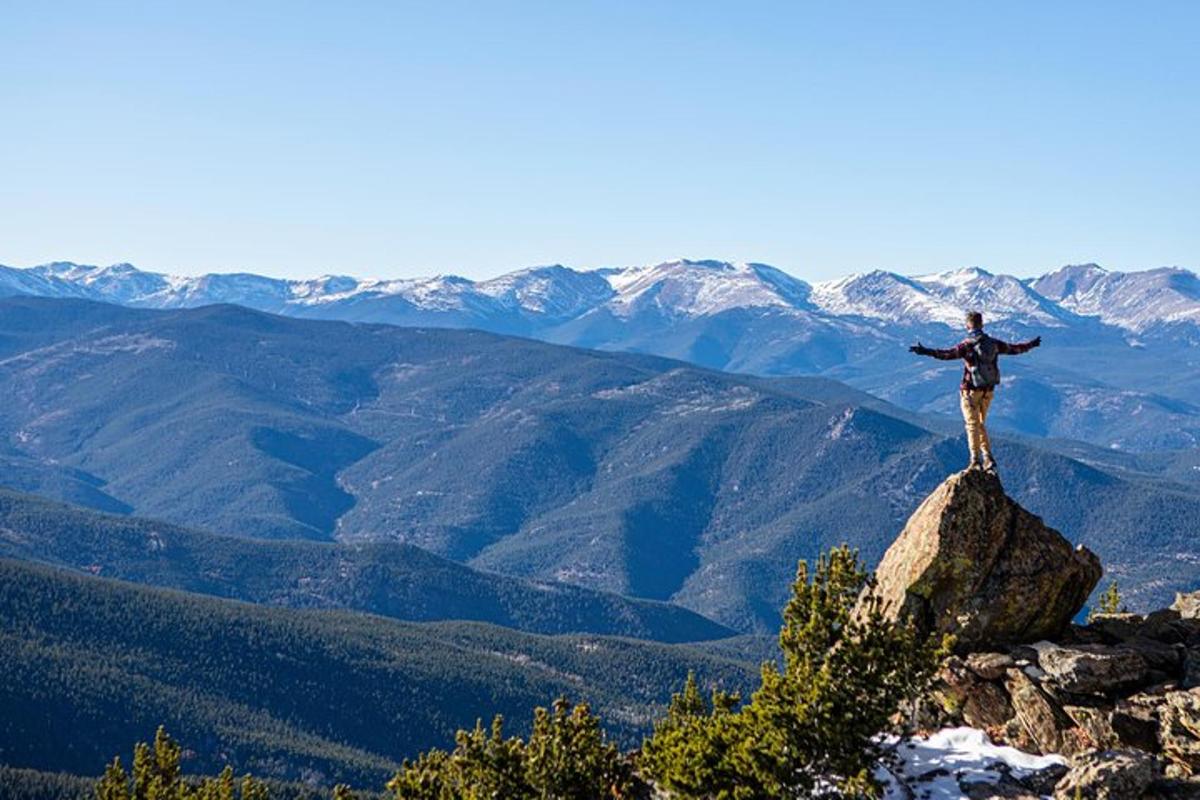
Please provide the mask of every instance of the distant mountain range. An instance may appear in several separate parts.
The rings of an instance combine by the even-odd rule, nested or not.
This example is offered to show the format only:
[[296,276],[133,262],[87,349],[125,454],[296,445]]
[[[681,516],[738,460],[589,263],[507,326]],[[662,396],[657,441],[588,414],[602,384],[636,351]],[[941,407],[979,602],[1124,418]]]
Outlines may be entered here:
[[985,309],[993,320],[1035,327],[1065,327],[1087,317],[1134,334],[1169,333],[1176,325],[1200,326],[1200,279],[1187,269],[1165,268],[1129,273],[1108,271],[1094,264],[1064,267],[1035,279],[1019,279],[973,267],[913,278],[878,270],[812,285],[766,264],[679,260],[650,266],[579,271],[560,265],[519,270],[490,280],[474,281],[452,275],[413,279],[369,280],[330,275],[308,280],[287,280],[242,273],[182,277],[143,271],[127,263],[103,267],[60,262],[24,269],[0,266],[0,286],[8,293],[90,299],[138,307],[166,309],[228,303],[289,315],[408,324],[430,321],[405,315],[445,315],[447,322],[487,322],[486,327],[539,330],[599,313],[622,319],[652,309],[671,318],[695,318],[748,308],[785,309],[827,318],[860,317],[907,325],[943,324],[959,328],[964,309]]
[[[143,515],[245,537],[406,543],[480,569],[678,604],[740,631],[774,632],[798,560],[847,540],[877,560],[914,507],[947,473],[963,467],[966,448],[940,425],[825,378],[761,378],[717,372],[654,356],[586,350],[482,332],[291,319],[227,305],[175,311],[136,310],[85,301],[19,297],[0,304],[0,475],[2,485],[106,510]],[[1200,495],[1188,469],[1147,474],[1142,463],[1083,445],[1070,445],[1071,458],[1046,444],[1002,441],[997,449],[1009,493],[1072,538],[1092,546],[1138,608],[1161,602],[1200,579],[1193,523],[1200,515]],[[73,565],[100,558],[81,549]],[[295,575],[323,574],[312,563]]]
[[1074,439],[1133,452],[1188,449],[1200,442],[1200,406],[1193,401],[1200,386],[1200,278],[1176,267],[1123,274],[1088,265],[1065,267],[1036,279],[1019,279],[972,268],[914,278],[878,271],[812,285],[768,265],[682,260],[651,266],[580,271],[557,265],[523,270],[480,282],[453,276],[396,280],[362,280],[341,275],[294,281],[244,274],[218,274],[185,278],[140,271],[127,263],[103,268],[59,262],[29,269],[0,268],[0,293],[88,299],[142,308],[173,309],[227,303],[289,316],[404,325],[478,329],[600,349],[654,353],[718,369],[764,375],[819,375],[834,378],[915,411],[955,414],[952,372],[903,352],[915,340],[948,345],[959,337],[964,309],[982,309],[995,333],[1014,339],[1042,334],[1047,346],[1033,356],[1008,361],[1008,401],[995,407],[997,427],[1033,436]]

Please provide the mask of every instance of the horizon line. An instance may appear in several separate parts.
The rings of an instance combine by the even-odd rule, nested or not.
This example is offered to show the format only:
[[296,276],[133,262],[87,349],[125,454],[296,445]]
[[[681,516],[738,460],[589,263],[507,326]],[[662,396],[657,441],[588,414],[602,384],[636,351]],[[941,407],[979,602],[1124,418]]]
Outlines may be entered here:
[[835,277],[819,280],[806,279],[795,272],[766,261],[752,260],[731,260],[681,257],[661,261],[620,266],[612,265],[577,267],[558,262],[517,267],[482,278],[469,278],[457,272],[433,272],[406,276],[386,277],[340,272],[330,272],[304,277],[281,277],[274,274],[235,269],[227,271],[214,270],[191,273],[164,271],[142,268],[129,261],[119,261],[105,265],[65,260],[54,260],[23,266],[0,263],[0,268],[27,271],[62,265],[94,270],[107,270],[126,266],[140,273],[170,278],[199,279],[207,277],[250,276],[289,283],[302,283],[333,278],[346,278],[361,282],[385,282],[430,280],[452,278],[468,281],[474,284],[484,283],[518,273],[558,267],[578,273],[594,273],[609,270],[623,271],[632,269],[649,268],[678,263],[699,264],[709,263],[734,266],[745,265],[758,265],[778,270],[796,279],[812,285],[832,282],[879,272],[892,274],[907,278],[919,278],[977,270],[1000,277],[1012,277],[1023,281],[1045,276],[1070,267],[1094,267],[1109,273],[1141,273],[1159,270],[1179,270],[1197,275],[1195,268],[1171,265],[1126,269],[1111,269],[1095,261],[1063,263],[1046,271],[1024,277],[995,268],[974,264],[917,272],[906,272],[878,267],[848,272]]

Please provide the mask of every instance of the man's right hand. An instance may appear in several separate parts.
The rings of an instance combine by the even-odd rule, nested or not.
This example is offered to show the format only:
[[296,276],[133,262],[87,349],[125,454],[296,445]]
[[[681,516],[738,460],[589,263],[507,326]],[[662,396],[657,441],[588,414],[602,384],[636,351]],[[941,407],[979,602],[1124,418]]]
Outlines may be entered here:
[[909,352],[919,355],[924,356],[929,354],[930,349],[924,346],[919,341],[918,343],[910,347]]

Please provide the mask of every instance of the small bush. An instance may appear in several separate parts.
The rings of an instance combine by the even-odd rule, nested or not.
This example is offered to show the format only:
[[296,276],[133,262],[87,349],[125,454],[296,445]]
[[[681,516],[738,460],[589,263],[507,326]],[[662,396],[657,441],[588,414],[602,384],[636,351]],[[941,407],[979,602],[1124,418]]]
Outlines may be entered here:
[[1096,606],[1089,615],[1089,621],[1102,614],[1113,614],[1128,610],[1124,605],[1124,602],[1117,583],[1114,579],[1109,584],[1107,588],[1101,595]]

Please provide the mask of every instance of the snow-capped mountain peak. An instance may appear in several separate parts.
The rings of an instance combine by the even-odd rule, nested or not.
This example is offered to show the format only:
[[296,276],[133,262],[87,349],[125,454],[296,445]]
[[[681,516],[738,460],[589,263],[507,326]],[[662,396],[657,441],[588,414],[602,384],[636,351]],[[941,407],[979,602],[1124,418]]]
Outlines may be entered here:
[[1054,326],[1063,325],[1062,312],[1019,280],[1009,276],[995,275],[977,266],[911,278],[880,270],[820,283],[814,287],[813,300],[825,313],[861,317],[915,325],[938,323],[957,328],[961,326],[965,311],[982,310],[991,321],[1015,321]]
[[1034,290],[1076,314],[1100,318],[1102,322],[1139,333],[1158,326],[1191,323],[1200,325],[1200,278],[1191,271],[1174,267],[1161,268],[1138,272],[1111,272],[1092,264],[1066,267],[1032,281],[1031,285]]
[[626,317],[651,308],[669,316],[688,317],[708,316],[737,308],[765,308],[795,309],[806,305],[811,288],[804,282],[766,265],[680,259],[655,265],[606,271],[606,276],[615,295],[606,305],[615,315]]
[[987,319],[998,321],[1020,321],[1046,326],[1059,327],[1065,324],[1064,317],[1070,315],[1035,291],[1026,283],[1012,276],[994,274],[976,266],[930,275],[917,277],[913,280],[957,310],[953,324],[960,324],[965,311],[977,310],[985,313]]
[[477,290],[507,307],[529,313],[547,315],[555,318],[566,319],[576,316],[610,299],[615,294],[606,277],[595,272],[582,272],[558,264],[516,271],[476,284]]
[[337,274],[302,280],[284,280],[243,273],[182,277],[143,271],[129,264],[97,266],[58,262],[26,269],[0,267],[0,293],[82,298],[149,308],[191,307],[215,303],[234,303],[276,313],[409,324],[455,324],[505,331],[533,332],[598,313],[634,326],[644,313],[661,321],[697,319],[742,309],[771,310],[818,325],[960,326],[965,310],[982,310],[989,321],[1039,328],[1073,326],[1089,318],[1134,333],[1186,324],[1200,329],[1200,278],[1190,271],[1172,267],[1132,273],[1112,272],[1093,264],[1071,265],[1036,279],[1023,280],[974,266],[914,277],[878,270],[810,285],[790,274],[761,263],[678,259],[646,266],[577,270],[557,264],[520,270],[479,282],[449,274],[426,278],[362,279]]
[[831,315],[860,317],[904,323],[923,324],[934,322],[957,325],[962,319],[962,310],[938,296],[916,280],[886,271],[876,270],[815,284],[812,296],[813,302],[822,310]]

